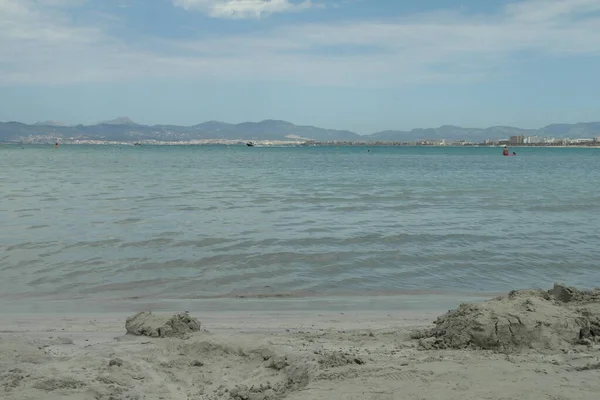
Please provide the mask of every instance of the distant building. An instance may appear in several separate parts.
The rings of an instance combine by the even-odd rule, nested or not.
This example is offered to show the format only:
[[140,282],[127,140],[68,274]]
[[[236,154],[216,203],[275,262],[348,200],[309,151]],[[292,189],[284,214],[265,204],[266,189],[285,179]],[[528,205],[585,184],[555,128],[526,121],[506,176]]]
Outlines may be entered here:
[[511,136],[509,140],[510,145],[516,145],[523,144],[525,139],[523,135],[518,135],[520,136]]
[[524,143],[527,144],[540,144],[545,142],[546,140],[547,139],[542,137],[536,136],[529,136],[524,139]]

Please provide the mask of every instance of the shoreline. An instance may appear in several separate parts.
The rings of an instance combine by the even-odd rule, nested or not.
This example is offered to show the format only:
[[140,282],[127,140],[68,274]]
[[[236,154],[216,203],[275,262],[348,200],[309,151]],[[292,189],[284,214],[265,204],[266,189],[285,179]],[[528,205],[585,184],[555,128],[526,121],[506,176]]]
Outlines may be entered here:
[[[250,312],[228,311],[195,312],[191,313],[199,319],[204,329],[212,333],[235,332],[258,333],[277,332],[281,333],[291,329],[300,330],[310,327],[320,329],[326,327],[350,330],[403,328],[427,326],[439,315],[439,311],[365,311],[343,312],[324,310],[310,310],[305,311],[258,311]],[[88,335],[93,338],[97,333],[109,333],[113,335],[125,334],[125,320],[135,314],[131,312],[109,313],[60,313],[54,314],[3,314],[0,323],[0,337],[16,333],[23,333],[34,336],[56,331],[62,335]],[[173,314],[163,311],[164,314]]]
[[269,312],[309,312],[322,310],[355,311],[390,311],[441,312],[465,302],[475,302],[498,296],[504,292],[466,293],[428,293],[419,294],[401,294],[371,295],[365,294],[353,295],[281,297],[228,297],[197,299],[166,299],[150,298],[128,299],[59,299],[55,300],[30,298],[4,299],[0,302],[0,314],[80,314],[84,313],[101,314],[129,313],[150,310],[168,312],[187,310],[191,312],[254,312],[258,311]]
[[[373,147],[403,147],[450,148],[503,148],[504,145],[489,144],[481,143],[471,143],[462,145],[452,144],[445,145],[437,144],[419,144],[411,142],[323,142],[311,143],[288,141],[252,140],[256,144],[255,148],[272,147],[276,148],[281,147]],[[179,146],[183,147],[188,146],[194,147],[207,146],[231,146],[245,148],[247,140],[209,141],[173,142],[144,142],[136,145],[132,142],[89,141],[81,142],[74,142],[66,141],[59,144],[63,146],[125,146],[129,147],[150,146]],[[533,145],[514,145],[506,144],[510,148],[575,148],[600,149],[600,142],[592,144],[586,145],[577,144],[569,145],[562,144],[558,145],[551,144]],[[0,145],[11,146],[54,146],[54,142],[24,142],[0,142]]]

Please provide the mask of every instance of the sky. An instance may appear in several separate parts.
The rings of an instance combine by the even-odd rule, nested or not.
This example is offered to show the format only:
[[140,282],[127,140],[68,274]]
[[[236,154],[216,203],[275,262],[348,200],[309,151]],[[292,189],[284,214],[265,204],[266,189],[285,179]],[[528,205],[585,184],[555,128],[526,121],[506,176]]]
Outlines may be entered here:
[[600,121],[600,0],[187,0],[0,0],[0,121],[32,122],[54,120],[72,124],[91,124],[125,115],[138,123],[191,125],[211,120],[235,123],[277,118],[298,124],[368,133],[390,129],[409,129],[456,125],[465,127],[514,126],[534,129],[553,123]]

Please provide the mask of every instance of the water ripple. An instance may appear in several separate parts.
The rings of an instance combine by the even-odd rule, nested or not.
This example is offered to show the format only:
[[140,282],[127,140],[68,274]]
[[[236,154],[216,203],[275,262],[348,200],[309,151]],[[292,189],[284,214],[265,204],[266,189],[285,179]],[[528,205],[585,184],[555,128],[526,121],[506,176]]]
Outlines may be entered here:
[[16,152],[5,146],[0,161],[0,221],[0,298],[186,298],[319,296],[340,293],[432,293],[436,291],[502,291],[525,286],[547,286],[557,281],[588,287],[600,285],[596,253],[600,235],[600,185],[591,184],[600,178],[600,152],[572,149],[522,149],[519,160],[507,163],[492,148],[461,149],[380,148],[369,154],[361,148],[329,148],[161,147],[127,148],[115,153],[110,147],[65,146],[50,154],[42,147]]

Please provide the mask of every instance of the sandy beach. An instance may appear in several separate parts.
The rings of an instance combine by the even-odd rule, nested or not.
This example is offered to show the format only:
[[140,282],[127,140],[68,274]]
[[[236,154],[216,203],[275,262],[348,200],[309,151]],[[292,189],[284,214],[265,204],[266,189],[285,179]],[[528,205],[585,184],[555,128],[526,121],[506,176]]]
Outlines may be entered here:
[[493,399],[597,399],[600,392],[600,291],[584,292],[556,287],[549,291],[521,291],[482,303],[466,304],[436,320],[439,313],[417,312],[315,312],[218,312],[181,314],[187,319],[199,322],[202,326],[168,325],[174,329],[153,331],[167,337],[152,337],[127,333],[125,325],[139,333],[145,328],[143,317],[168,320],[174,313],[144,314],[126,322],[133,314],[3,315],[0,327],[0,398],[8,400],[48,399],[84,400],[187,399]]

